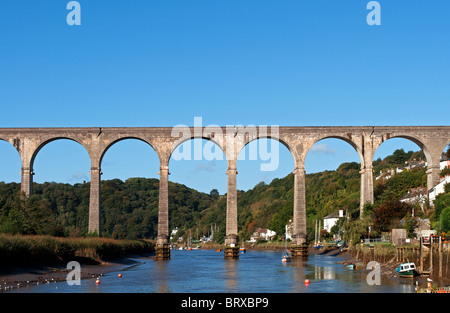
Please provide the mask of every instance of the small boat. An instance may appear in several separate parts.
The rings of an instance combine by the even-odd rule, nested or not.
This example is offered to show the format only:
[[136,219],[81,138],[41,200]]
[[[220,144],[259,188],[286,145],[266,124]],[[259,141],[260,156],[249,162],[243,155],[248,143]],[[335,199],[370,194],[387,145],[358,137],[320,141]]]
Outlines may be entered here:
[[246,252],[246,249],[245,248],[241,248],[240,247],[239,252],[244,253]]
[[284,263],[289,262],[291,262],[292,256],[291,258],[291,254],[286,252],[287,253],[283,254],[282,258],[282,262]]
[[357,269],[357,267],[355,263],[351,263],[352,262],[348,263],[344,263],[344,266],[349,269]]
[[[288,252],[287,247],[287,237],[285,234],[285,251],[283,255],[282,256],[282,261],[283,263],[290,262],[291,262],[291,254],[292,253]],[[287,224],[286,226],[286,234],[287,232]]]
[[417,273],[416,268],[414,263],[408,262],[410,263],[401,263],[398,268],[394,269],[398,272],[399,277],[408,278],[413,278]]
[[324,248],[322,247],[324,246],[320,243],[315,243],[314,245],[314,249],[317,250]]
[[315,240],[314,249],[317,250],[322,249],[323,247],[323,246],[320,242],[320,220],[319,223],[319,235],[317,232],[317,220],[314,222],[316,223],[315,228]]

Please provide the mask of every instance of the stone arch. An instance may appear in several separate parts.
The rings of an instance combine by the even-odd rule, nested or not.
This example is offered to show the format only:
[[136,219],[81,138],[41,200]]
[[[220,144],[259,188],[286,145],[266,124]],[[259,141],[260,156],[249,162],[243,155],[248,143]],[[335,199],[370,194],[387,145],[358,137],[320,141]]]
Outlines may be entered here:
[[400,138],[401,139],[406,139],[411,141],[416,144],[419,148],[423,150],[427,162],[432,162],[432,155],[427,146],[420,139],[410,135],[406,135],[398,134],[400,135],[389,136],[373,149],[373,153],[371,157],[372,160],[375,154],[378,149],[382,144],[390,139]]
[[[409,134],[400,134],[396,134],[383,136],[382,140],[379,145],[375,147],[372,157],[372,159],[376,152],[383,142],[387,141],[390,139],[398,138],[405,139],[409,140],[417,145],[424,153],[427,164],[427,188],[429,189],[436,185],[439,181],[439,160],[440,156],[438,156],[437,150],[433,150],[433,145],[432,141],[429,142],[422,139],[418,138],[413,135]],[[438,152],[441,153],[442,151]]]
[[98,160],[98,164],[92,164],[92,166],[98,166],[99,169],[101,166],[102,161],[106,153],[112,146],[121,141],[127,140],[129,139],[133,139],[141,141],[149,145],[156,153],[158,157],[158,160],[161,160],[161,157],[159,151],[155,148],[154,144],[147,140],[146,139],[135,136],[126,136],[114,140],[108,143],[105,148],[103,148],[101,152]]
[[[223,145],[223,137],[218,140],[214,134],[207,135],[202,133],[202,135],[198,135],[192,134],[188,136],[183,136],[171,145],[167,161],[169,162],[170,159],[172,159],[172,156],[176,149],[177,149],[185,143],[192,140],[197,139],[205,140],[210,141],[220,148],[225,157],[225,159],[229,159],[227,157],[226,150]],[[222,140],[222,142],[219,141]]]
[[262,135],[262,136],[258,135],[258,136],[245,140],[244,144],[239,147],[237,147],[236,154],[236,158],[238,157],[240,153],[244,150],[246,146],[255,141],[262,139],[269,139],[278,141],[280,143],[287,148],[287,149],[290,153],[292,158],[294,161],[294,167],[296,166],[298,159],[298,157],[294,150],[291,146],[288,141],[281,138],[277,136],[266,135]]
[[362,147],[352,140],[346,137],[337,135],[327,135],[329,136],[325,136],[318,138],[311,142],[311,143],[307,149],[305,149],[305,152],[303,158],[303,162],[304,162],[308,153],[313,146],[317,143],[323,140],[328,139],[336,139],[341,140],[347,143],[352,147],[353,147],[357,154],[358,154],[360,161],[361,167],[362,169],[365,165],[364,156]]
[[[17,173],[19,173],[21,167],[22,161],[22,157],[19,151],[17,146],[16,146],[8,140],[3,138],[0,138],[0,142],[7,142],[6,146],[9,146],[12,147],[17,154],[16,156],[20,157],[19,158],[19,167],[17,169]],[[10,148],[9,147],[6,149],[10,150]],[[1,177],[0,179],[1,181]]]
[[[5,138],[0,137],[0,141],[4,141],[7,142],[13,146],[16,151],[19,155],[21,158],[20,152],[17,145],[15,143],[16,139],[11,139],[9,140]],[[12,141],[14,142],[11,142]]]
[[[24,164],[24,165],[28,165],[30,169],[32,169],[36,157],[42,148],[51,142],[59,140],[70,140],[75,142],[81,145],[87,153],[90,158],[91,156],[89,151],[86,147],[78,138],[66,136],[57,136],[59,137],[54,137],[43,140],[39,143],[32,153],[28,164]],[[24,160],[22,160],[26,162],[28,161]]]
[[[366,164],[364,152],[362,146],[357,142],[347,137],[339,135],[326,135],[316,139],[312,141],[310,145],[306,150],[304,160],[305,163],[308,155],[308,153],[314,153],[311,150],[314,146],[325,140],[334,139],[345,146],[343,149],[353,148],[352,155],[348,157],[352,159],[351,161],[343,160],[343,163],[348,162],[356,162],[352,160],[356,151],[357,158],[359,158],[359,192],[360,196],[359,203],[359,212],[361,212],[362,208],[366,202],[372,202],[372,196],[371,198],[372,190],[371,183],[372,177],[371,173],[372,171],[371,167],[372,163]],[[341,163],[338,162],[335,169],[325,169],[328,170],[335,170],[337,171],[340,167]],[[339,187],[337,183],[334,187],[334,192],[338,193]],[[352,201],[351,206],[358,204]],[[326,215],[327,214],[333,213],[329,211],[325,211]],[[305,170],[309,170],[307,169],[306,164],[305,165]],[[333,158],[337,158],[337,157],[333,155]],[[307,193],[305,190],[305,198]],[[338,210],[335,207],[334,210]]]

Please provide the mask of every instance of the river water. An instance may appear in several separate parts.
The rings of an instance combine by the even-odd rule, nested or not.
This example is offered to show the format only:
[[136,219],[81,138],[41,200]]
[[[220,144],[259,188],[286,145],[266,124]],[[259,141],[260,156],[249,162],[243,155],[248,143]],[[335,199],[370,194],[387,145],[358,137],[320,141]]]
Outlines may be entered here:
[[[171,250],[171,261],[156,261],[153,257],[136,259],[136,263],[119,271],[104,274],[100,279],[100,284],[96,284],[96,278],[83,280],[80,285],[69,285],[66,281],[25,287],[13,290],[10,292],[31,293],[180,293],[306,293],[310,292],[331,293],[373,293],[382,292],[409,293],[414,292],[414,282],[410,279],[383,279],[380,285],[369,285],[362,270],[351,270],[338,263],[342,258],[330,256],[310,255],[306,261],[296,260],[287,264],[281,263],[281,251],[260,251],[252,250],[240,254],[240,260],[225,260],[222,252],[217,252],[213,250]],[[305,285],[305,279],[309,279],[309,285]],[[123,277],[118,277],[119,272]]]

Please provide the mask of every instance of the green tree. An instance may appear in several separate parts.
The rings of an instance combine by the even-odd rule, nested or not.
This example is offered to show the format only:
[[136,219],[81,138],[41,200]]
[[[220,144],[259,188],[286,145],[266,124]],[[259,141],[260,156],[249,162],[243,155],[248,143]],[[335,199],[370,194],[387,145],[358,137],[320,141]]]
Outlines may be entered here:
[[417,221],[415,218],[411,218],[411,217],[406,220],[405,227],[407,234],[408,238],[413,238],[415,234],[414,233],[415,230],[417,226]]
[[392,155],[388,157],[389,163],[398,165],[403,164],[409,159],[410,155],[409,155],[402,149],[398,149],[394,151]]
[[210,192],[210,194],[211,198],[216,200],[218,199],[220,195],[219,196],[219,191],[216,189],[212,189]]
[[442,230],[442,231],[446,232],[446,233],[450,231],[450,207],[446,207],[442,212],[440,216],[440,226]]
[[[435,208],[434,209],[434,213],[431,217],[432,222],[436,222],[440,221],[440,216],[444,209],[450,207],[450,193],[446,192],[437,196],[433,203],[434,203]],[[449,183],[448,186],[450,185]]]
[[368,227],[370,226],[370,221],[367,219],[358,219],[356,220],[348,220],[343,223],[343,228],[342,226],[343,234],[343,239],[348,243],[354,244],[359,243],[362,238],[364,238],[368,231]]

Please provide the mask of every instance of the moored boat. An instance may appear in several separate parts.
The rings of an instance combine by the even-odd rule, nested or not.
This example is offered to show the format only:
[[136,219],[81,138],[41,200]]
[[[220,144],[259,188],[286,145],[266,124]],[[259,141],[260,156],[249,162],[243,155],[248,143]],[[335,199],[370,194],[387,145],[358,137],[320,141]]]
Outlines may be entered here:
[[286,252],[287,253],[283,254],[282,258],[282,262],[284,263],[289,262],[291,262],[291,258],[292,258],[290,253]]
[[357,267],[355,263],[350,262],[348,263],[344,263],[345,267],[349,269],[357,269]]
[[410,263],[401,263],[398,268],[394,269],[398,272],[399,277],[408,278],[413,278],[417,273],[416,268],[414,263],[408,262]]
[[314,249],[317,250],[318,250],[323,248],[323,244],[320,243],[320,220],[319,223],[319,233],[317,233],[317,220],[314,222],[316,222],[315,229],[315,238]]
[[283,263],[290,262],[292,257],[291,258],[291,254],[287,249],[287,226],[286,224],[285,237],[285,251],[283,255],[282,256],[282,261]]

